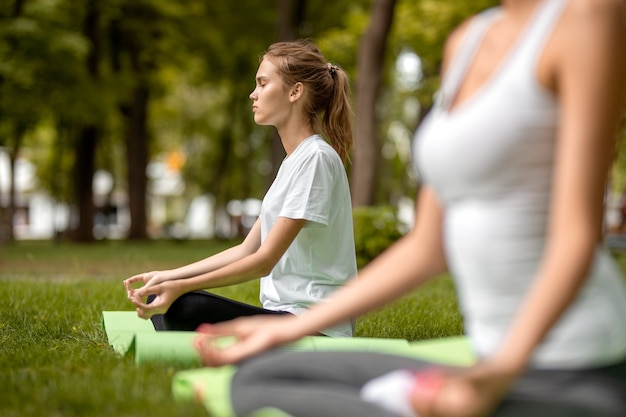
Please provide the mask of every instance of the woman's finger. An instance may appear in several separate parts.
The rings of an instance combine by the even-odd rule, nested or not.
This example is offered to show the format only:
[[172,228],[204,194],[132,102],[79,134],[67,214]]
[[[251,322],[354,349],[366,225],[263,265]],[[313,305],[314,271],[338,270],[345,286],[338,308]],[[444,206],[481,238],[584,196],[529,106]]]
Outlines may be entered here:
[[123,284],[127,293],[128,298],[130,298],[132,296],[133,290],[130,286],[129,282],[126,279],[125,281],[124,279]]
[[142,308],[138,307],[137,306],[136,310],[138,317],[142,318],[143,319],[151,319],[149,318],[153,315],[151,313]]
[[125,283],[126,284],[130,286],[130,285],[140,281],[143,282],[144,280],[144,274],[139,274],[128,278],[124,281]]
[[142,300],[135,297],[134,297],[129,300],[138,308],[145,309],[152,309],[155,307],[150,304],[147,304],[142,301]]
[[147,286],[147,285],[133,290],[133,298],[143,299],[151,295],[158,295],[162,293],[163,291],[161,287],[154,285],[156,286]]
[[265,347],[263,343],[259,343],[258,338],[239,339],[234,343],[225,347],[221,347],[216,338],[211,336],[204,335],[200,335],[196,345],[200,354],[204,366],[221,366],[229,364],[234,364],[255,354],[262,351]]

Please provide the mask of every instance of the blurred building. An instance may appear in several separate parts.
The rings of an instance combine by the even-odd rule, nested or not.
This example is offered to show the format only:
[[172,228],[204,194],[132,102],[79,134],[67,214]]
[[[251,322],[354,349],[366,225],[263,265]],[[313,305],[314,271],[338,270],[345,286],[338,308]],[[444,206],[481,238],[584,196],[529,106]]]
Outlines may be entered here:
[[[235,234],[229,218],[220,219],[215,215],[214,198],[209,195],[200,195],[190,199],[183,194],[185,187],[179,170],[172,169],[172,161],[168,159],[167,163],[155,162],[151,163],[147,172],[149,180],[147,213],[152,237],[162,237],[192,239],[207,239],[216,236],[216,220],[228,224],[220,230],[226,237]],[[16,239],[51,239],[69,229],[72,216],[71,209],[67,204],[56,200],[38,186],[35,166],[25,158],[17,158],[15,166],[15,212],[13,218],[14,234]],[[99,170],[94,174],[93,183],[94,202],[96,210],[94,221],[94,235],[96,239],[124,239],[130,224],[127,193],[115,186],[113,175],[104,170]],[[8,153],[0,147],[0,209],[6,213],[10,205],[11,178],[10,159]]]
[[[15,177],[15,210],[13,218],[14,234],[17,239],[47,239],[53,237],[58,231],[66,229],[68,225],[69,211],[67,205],[56,202],[45,192],[38,189],[35,166],[28,160],[18,157],[15,163],[14,171]],[[10,158],[6,151],[0,148],[0,206],[5,213],[10,204],[11,180]]]

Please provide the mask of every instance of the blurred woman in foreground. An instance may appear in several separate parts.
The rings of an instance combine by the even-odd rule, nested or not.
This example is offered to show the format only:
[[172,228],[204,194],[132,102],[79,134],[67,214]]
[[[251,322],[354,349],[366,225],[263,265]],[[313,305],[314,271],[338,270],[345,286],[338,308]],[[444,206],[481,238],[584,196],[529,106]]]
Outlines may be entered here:
[[[240,364],[231,388],[233,407],[242,416],[264,406],[273,406],[296,416],[551,416],[623,416],[626,405],[626,294],[624,278],[601,242],[603,196],[608,172],[613,158],[619,121],[623,114],[626,85],[626,8],[622,0],[502,0],[501,4],[466,21],[449,37],[444,54],[443,82],[436,105],[415,136],[415,164],[423,180],[417,204],[415,225],[411,232],[361,272],[359,278],[303,316],[256,321],[239,320],[203,329],[209,336],[200,336],[196,344],[207,364],[237,363],[261,351],[296,339],[341,320],[370,311],[397,298],[431,278],[449,271],[455,280],[467,335],[480,361],[468,369],[449,369],[402,357],[371,353],[268,353]],[[239,342],[223,351],[206,342],[212,337],[232,333]]]

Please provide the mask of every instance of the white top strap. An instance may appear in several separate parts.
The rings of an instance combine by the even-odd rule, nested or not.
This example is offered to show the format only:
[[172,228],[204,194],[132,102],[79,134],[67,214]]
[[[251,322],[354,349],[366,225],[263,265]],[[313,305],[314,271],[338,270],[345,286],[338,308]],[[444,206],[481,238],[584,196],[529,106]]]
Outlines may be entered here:
[[543,49],[562,13],[569,0],[544,0],[544,3],[540,5],[535,15],[526,30],[523,41],[518,52],[518,59],[524,59],[533,66],[541,53]]
[[496,7],[487,10],[475,16],[470,23],[465,33],[457,54],[452,59],[448,67],[445,77],[442,81],[441,89],[437,100],[440,107],[447,108],[457,91],[465,73],[473,59],[480,44],[487,30],[493,22],[499,15],[500,8]]

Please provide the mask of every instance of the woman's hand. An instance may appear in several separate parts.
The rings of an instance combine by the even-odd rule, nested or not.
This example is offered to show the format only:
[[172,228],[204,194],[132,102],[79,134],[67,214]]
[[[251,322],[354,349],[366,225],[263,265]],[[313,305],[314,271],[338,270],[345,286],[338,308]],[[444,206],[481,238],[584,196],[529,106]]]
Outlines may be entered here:
[[[273,347],[294,341],[306,335],[299,326],[298,317],[293,315],[275,316],[260,316],[244,317],[217,324],[203,324],[198,329],[199,334],[194,341],[194,345],[201,357],[204,366],[218,366],[237,363],[247,358]],[[227,346],[220,346],[218,339],[226,336],[230,336],[236,339],[233,343]]]
[[[129,295],[129,299],[136,307],[138,316],[144,319],[148,319],[156,314],[165,314],[173,302],[185,292],[181,287],[177,281],[167,281],[156,284],[152,284],[152,279],[147,284],[140,288],[133,290]],[[153,294],[155,297],[150,304],[145,303],[144,299]]]
[[420,417],[483,417],[489,415],[499,404],[518,374],[495,363],[484,362],[465,370],[449,373],[437,370],[417,374],[416,381],[411,394],[411,401],[413,408]]
[[148,287],[173,279],[168,276],[168,271],[151,271],[135,275],[123,281],[124,286],[126,290],[128,298],[131,299],[136,291],[132,285],[138,282],[145,284],[141,287],[143,288]]

